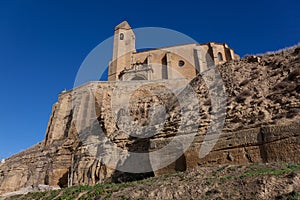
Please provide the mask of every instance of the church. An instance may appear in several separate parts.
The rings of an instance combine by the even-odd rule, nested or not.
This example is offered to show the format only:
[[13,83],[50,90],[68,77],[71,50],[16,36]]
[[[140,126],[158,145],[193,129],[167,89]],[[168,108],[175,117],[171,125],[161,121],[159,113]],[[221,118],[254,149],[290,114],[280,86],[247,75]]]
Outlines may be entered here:
[[227,61],[236,60],[240,58],[226,43],[220,43],[212,42],[201,44],[193,43],[153,49],[137,52],[135,45],[135,34],[128,22],[124,21],[115,27],[114,34],[113,54],[112,59],[109,64],[108,75],[108,81],[119,81],[144,80],[180,79],[181,78],[190,79],[194,78],[197,74],[206,70],[215,65],[221,64]]

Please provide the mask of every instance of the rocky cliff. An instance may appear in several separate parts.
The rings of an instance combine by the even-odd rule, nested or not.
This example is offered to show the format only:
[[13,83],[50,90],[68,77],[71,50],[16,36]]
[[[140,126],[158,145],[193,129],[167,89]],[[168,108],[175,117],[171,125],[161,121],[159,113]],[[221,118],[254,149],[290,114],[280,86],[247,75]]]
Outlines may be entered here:
[[[56,187],[64,187],[81,184],[93,184],[108,181],[118,182],[158,175],[172,171],[183,171],[199,166],[208,166],[222,164],[242,164],[258,162],[274,162],[281,161],[296,162],[300,161],[299,143],[300,125],[300,46],[261,56],[249,56],[239,61],[232,61],[216,67],[222,79],[218,79],[208,71],[198,76],[188,83],[184,80],[163,81],[103,82],[92,82],[59,95],[58,101],[53,106],[46,133],[45,139],[38,144],[26,150],[7,159],[5,163],[0,164],[0,194],[21,189],[30,186],[48,185]],[[146,153],[157,152],[172,143],[176,148],[171,151],[162,151],[161,159],[170,158],[164,167],[157,167],[159,162],[150,156],[142,157],[137,161],[128,156],[127,152]],[[202,146],[213,143],[212,150],[204,156],[199,156]],[[129,166],[138,173],[124,173],[118,170]],[[218,97],[223,89],[227,97],[215,102],[214,97]],[[186,148],[181,138],[192,142]],[[225,121],[211,128],[211,124],[221,120]],[[216,137],[206,137],[217,135],[218,129],[222,132]]]

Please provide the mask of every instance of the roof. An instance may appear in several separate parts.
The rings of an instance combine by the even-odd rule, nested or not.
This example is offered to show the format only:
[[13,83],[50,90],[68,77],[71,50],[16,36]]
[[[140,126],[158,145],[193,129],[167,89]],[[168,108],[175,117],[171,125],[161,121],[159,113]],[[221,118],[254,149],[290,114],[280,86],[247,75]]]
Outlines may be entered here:
[[126,21],[124,21],[122,22],[114,28],[116,29],[114,30],[122,29],[126,29],[127,30],[131,29],[131,28],[128,22]]
[[161,50],[170,48],[174,47],[178,47],[192,45],[198,46],[205,45],[215,44],[218,45],[226,45],[226,43],[212,42],[209,42],[205,43],[200,43],[202,44],[194,43],[181,44],[169,46],[156,48],[146,48],[138,49],[136,53],[148,52],[150,51]]

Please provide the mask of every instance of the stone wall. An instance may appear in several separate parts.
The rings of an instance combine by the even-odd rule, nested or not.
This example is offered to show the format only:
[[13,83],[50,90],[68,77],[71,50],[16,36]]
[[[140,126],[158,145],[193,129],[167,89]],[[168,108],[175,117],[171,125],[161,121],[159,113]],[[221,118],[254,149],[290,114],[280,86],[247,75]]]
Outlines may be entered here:
[[[108,77],[108,81],[127,80],[132,80],[135,76],[132,74],[140,75],[146,80],[151,80],[172,79],[183,78],[192,79],[199,73],[204,71],[214,65],[222,64],[227,61],[239,59],[239,56],[235,54],[233,49],[229,48],[226,43],[221,43],[211,42],[204,44],[198,44],[194,43],[188,44],[182,44],[174,46],[164,47],[138,52],[135,50],[135,36],[134,32],[126,21],[124,21],[115,28],[112,60],[109,64]],[[142,71],[141,69],[136,69],[140,64],[145,65],[153,70]],[[217,58],[219,54],[223,58],[221,59]]]

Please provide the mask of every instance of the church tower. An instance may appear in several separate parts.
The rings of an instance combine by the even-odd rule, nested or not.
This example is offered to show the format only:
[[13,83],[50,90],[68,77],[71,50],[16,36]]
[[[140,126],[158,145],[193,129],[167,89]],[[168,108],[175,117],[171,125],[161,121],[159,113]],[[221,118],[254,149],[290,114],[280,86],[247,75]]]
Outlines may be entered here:
[[133,31],[127,21],[123,21],[123,22],[116,26],[114,32],[113,56],[113,58],[109,64],[108,77],[108,81],[115,81],[119,80],[118,74],[125,69],[130,69],[131,59],[133,51],[134,52],[136,52],[135,45],[135,35]]

